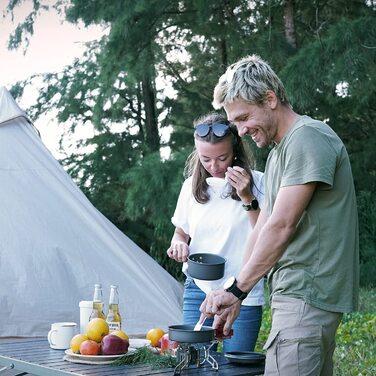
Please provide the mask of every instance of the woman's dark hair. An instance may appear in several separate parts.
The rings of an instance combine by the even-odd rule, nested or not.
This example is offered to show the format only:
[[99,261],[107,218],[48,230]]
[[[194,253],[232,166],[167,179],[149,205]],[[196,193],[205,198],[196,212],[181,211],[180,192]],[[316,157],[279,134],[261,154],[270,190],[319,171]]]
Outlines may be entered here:
[[[228,122],[225,116],[215,112],[200,117],[200,118],[193,122],[195,127],[199,124],[209,124],[219,123],[228,124],[230,131],[226,133],[223,137],[217,137],[211,129],[206,136],[200,137],[195,131],[194,135],[195,139],[215,144],[227,139],[232,138],[233,152],[234,156],[232,166],[236,165],[242,167],[250,173],[251,179],[250,189],[252,190],[253,184],[251,170],[253,166],[253,160],[251,166],[251,161],[250,157],[252,156],[250,151],[243,142],[238,133],[236,126]],[[201,163],[196,149],[195,147],[187,160],[184,172],[186,178],[192,175],[192,185],[193,195],[196,201],[203,204],[209,201],[208,186],[206,178],[210,176]],[[233,186],[230,194],[232,199],[239,201],[240,199],[236,192],[236,190]]]

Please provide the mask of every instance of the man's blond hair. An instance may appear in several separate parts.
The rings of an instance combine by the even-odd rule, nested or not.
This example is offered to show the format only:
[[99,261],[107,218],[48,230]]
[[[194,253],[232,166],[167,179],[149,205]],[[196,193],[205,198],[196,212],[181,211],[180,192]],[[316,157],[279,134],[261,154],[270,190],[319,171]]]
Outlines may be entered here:
[[260,105],[264,103],[266,98],[266,93],[269,89],[274,92],[281,103],[290,106],[285,89],[280,79],[268,64],[257,55],[250,55],[229,66],[224,74],[220,78],[214,90],[213,101],[213,107],[219,109],[228,103],[232,102],[236,99],[241,99],[247,102]]

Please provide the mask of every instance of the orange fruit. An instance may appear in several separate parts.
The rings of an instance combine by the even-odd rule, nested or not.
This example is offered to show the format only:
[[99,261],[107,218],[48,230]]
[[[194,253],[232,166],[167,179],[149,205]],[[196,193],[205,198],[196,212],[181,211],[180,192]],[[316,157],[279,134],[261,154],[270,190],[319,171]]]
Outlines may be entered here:
[[83,341],[88,340],[88,338],[86,335],[82,334],[77,334],[71,339],[70,344],[71,351],[74,353],[79,353],[80,349],[80,346]]
[[128,340],[129,340],[129,336],[123,331],[121,330],[117,330],[110,333],[113,335],[115,335],[123,339]]
[[109,327],[107,323],[104,319],[100,318],[93,318],[87,325],[86,330],[86,334],[89,340],[94,340],[95,342],[100,343],[103,337],[109,334]]
[[165,333],[162,329],[158,328],[154,328],[149,330],[146,336],[146,339],[150,340],[153,347],[154,346],[158,346],[158,343],[161,338]]
[[80,354],[83,355],[98,355],[99,353],[100,348],[99,344],[95,341],[91,340],[86,340],[82,342],[80,346]]

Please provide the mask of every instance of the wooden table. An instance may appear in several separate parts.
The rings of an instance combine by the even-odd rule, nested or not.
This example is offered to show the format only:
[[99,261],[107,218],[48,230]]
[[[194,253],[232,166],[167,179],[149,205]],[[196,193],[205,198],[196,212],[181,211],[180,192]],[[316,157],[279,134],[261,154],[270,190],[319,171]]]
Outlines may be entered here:
[[[149,366],[141,365],[114,366],[110,365],[89,365],[72,363],[63,360],[64,350],[54,350],[50,348],[47,339],[43,338],[34,338],[32,339],[0,339],[0,368],[13,365],[14,369],[34,375],[41,376],[83,375],[98,376],[116,376],[120,375],[135,376],[153,375],[156,376],[161,375],[165,376],[174,375],[174,368],[153,369]],[[244,376],[262,375],[264,370],[264,365],[238,365],[231,363],[220,353],[212,353],[218,362],[219,366],[219,371],[212,370],[210,365],[205,365],[199,368],[193,365],[181,372],[181,376],[189,375],[193,375]],[[0,371],[0,376],[4,375]]]

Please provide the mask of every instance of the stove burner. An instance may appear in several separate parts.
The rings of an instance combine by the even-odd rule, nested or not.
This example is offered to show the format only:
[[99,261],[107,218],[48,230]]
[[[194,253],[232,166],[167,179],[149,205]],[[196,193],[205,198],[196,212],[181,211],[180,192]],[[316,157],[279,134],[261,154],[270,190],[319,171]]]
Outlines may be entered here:
[[199,343],[195,344],[189,343],[179,343],[176,353],[176,357],[177,365],[174,371],[174,376],[180,375],[182,370],[187,368],[191,365],[196,365],[196,367],[200,367],[206,363],[206,362],[210,364],[213,370],[218,371],[218,363],[215,359],[210,353],[210,349],[218,342],[213,340],[210,344],[205,344]]

